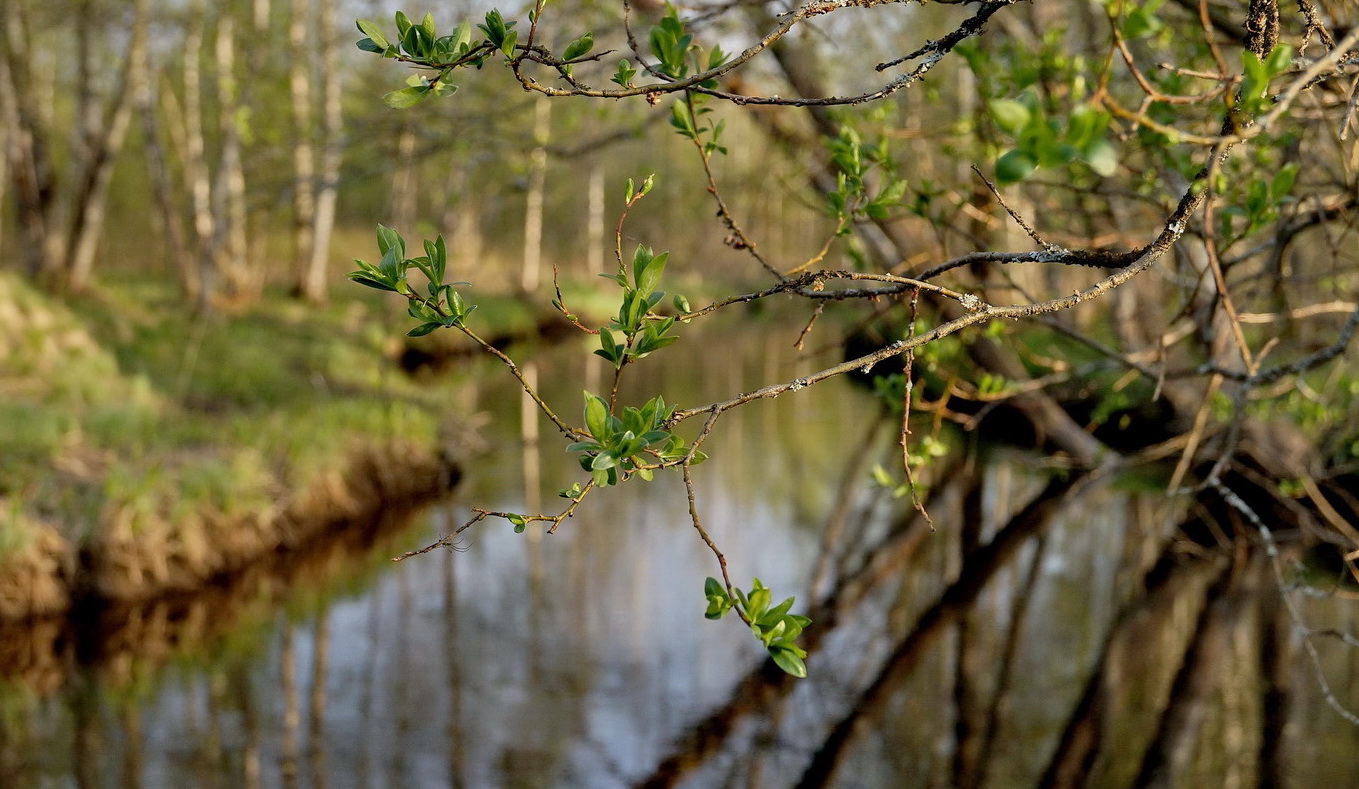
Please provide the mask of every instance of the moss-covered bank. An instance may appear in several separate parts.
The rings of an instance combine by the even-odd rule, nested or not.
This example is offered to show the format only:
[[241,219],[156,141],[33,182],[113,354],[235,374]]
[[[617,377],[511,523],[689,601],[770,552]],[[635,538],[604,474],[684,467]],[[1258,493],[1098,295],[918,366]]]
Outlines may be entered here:
[[317,309],[279,297],[230,314],[195,319],[170,290],[149,286],[107,288],[96,296],[69,303],[55,301],[13,277],[0,276],[0,620],[63,612],[78,599],[131,601],[194,588],[267,555],[290,549],[336,523],[371,517],[389,504],[438,496],[456,480],[457,427],[431,387],[415,385],[392,364],[399,321],[383,304],[359,297]]

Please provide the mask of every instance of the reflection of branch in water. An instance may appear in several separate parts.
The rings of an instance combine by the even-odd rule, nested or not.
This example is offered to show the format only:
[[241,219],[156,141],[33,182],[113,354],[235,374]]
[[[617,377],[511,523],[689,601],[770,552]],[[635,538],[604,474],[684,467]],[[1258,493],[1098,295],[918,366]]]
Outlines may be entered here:
[[1176,549],[1176,542],[1172,540],[1165,543],[1156,562],[1143,576],[1139,585],[1144,593],[1124,605],[1107,631],[1102,649],[1081,695],[1060,735],[1057,746],[1038,785],[1058,789],[1081,787],[1100,750],[1104,733],[1103,726],[1111,675],[1120,648],[1138,649],[1128,636],[1139,622],[1149,619],[1165,619],[1154,614],[1169,608],[1195,583],[1209,583],[1225,570],[1226,562],[1219,556],[1212,560],[1187,561]]
[[[726,702],[693,726],[655,766],[650,774],[633,785],[653,789],[673,786],[721,750],[742,720],[749,716],[763,712],[793,691],[796,680],[783,672],[770,660],[766,658],[735,684]],[[917,512],[911,510],[902,521],[893,524],[876,544],[864,546],[851,570],[842,573],[834,589],[808,611],[816,626],[804,633],[804,648],[813,655],[837,623],[886,580],[895,577],[901,567],[930,534]],[[938,508],[937,501],[947,501],[956,496],[961,488],[971,485],[975,475],[959,473],[961,463],[941,470],[940,479],[947,481],[934,488],[929,507]]]
[[996,743],[1001,720],[1008,710],[1021,636],[1024,631],[1029,609],[1046,552],[1047,540],[1046,535],[1040,535],[1035,542],[1030,562],[1011,611],[1011,621],[1003,643],[995,687],[987,712],[980,740],[980,760],[973,774],[971,783],[960,785],[959,789],[970,789],[987,785],[988,776],[998,750]]
[[1222,573],[1208,590],[1190,640],[1185,647],[1164,708],[1157,723],[1154,737],[1144,753],[1135,787],[1171,787],[1193,757],[1205,717],[1212,706],[1210,699],[1219,678],[1228,673],[1221,670],[1231,631],[1237,626],[1246,608],[1246,597],[1256,591],[1242,583],[1243,576],[1256,573],[1253,568],[1245,573]]
[[1286,729],[1293,700],[1292,621],[1278,595],[1265,595],[1260,601],[1259,671],[1263,689],[1261,707],[1261,729],[1257,760],[1259,789],[1280,789],[1288,785],[1286,765],[1283,753],[1287,736]]
[[945,626],[967,612],[990,581],[1028,540],[1046,527],[1077,483],[1085,480],[1089,474],[1081,473],[1051,481],[983,547],[974,552],[956,580],[919,618],[911,631],[895,648],[877,675],[850,706],[849,712],[834,726],[802,775],[798,787],[818,787],[828,785],[859,731],[862,723],[878,714],[895,695],[893,691],[910,675],[924,651],[944,632]]

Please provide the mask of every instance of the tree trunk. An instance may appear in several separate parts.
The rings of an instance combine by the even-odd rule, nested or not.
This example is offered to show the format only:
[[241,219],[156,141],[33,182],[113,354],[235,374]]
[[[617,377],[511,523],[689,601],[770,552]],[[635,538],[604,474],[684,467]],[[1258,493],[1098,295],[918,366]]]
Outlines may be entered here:
[[202,310],[209,309],[216,286],[216,272],[211,254],[211,241],[214,235],[214,223],[211,208],[211,185],[207,168],[202,118],[201,83],[200,63],[204,33],[202,19],[205,12],[205,0],[194,0],[190,10],[190,20],[184,44],[183,78],[184,84],[183,120],[184,135],[183,170],[189,191],[192,215],[194,263],[200,285],[198,307]]
[[588,189],[588,205],[586,267],[585,272],[603,272],[609,269],[605,257],[605,190],[603,161],[598,161],[593,167],[590,174]]
[[27,274],[36,278],[57,268],[63,255],[56,217],[56,176],[48,146],[50,139],[40,113],[43,106],[31,67],[26,20],[18,0],[7,0],[0,7],[4,22],[0,43],[0,54],[6,65],[0,75],[0,91],[5,97],[4,103],[11,117],[11,164],[20,248]]
[[[85,109],[87,120],[100,125],[96,128],[82,129],[80,170],[77,190],[72,198],[72,218],[67,245],[68,252],[64,273],[67,287],[75,293],[87,289],[106,215],[108,191],[117,157],[121,151],[131,119],[134,75],[140,61],[146,57],[147,39],[144,21],[147,14],[147,0],[133,0],[133,32],[118,82],[108,105],[101,114],[92,98]],[[93,22],[83,14],[84,22]]]
[[319,26],[321,31],[321,78],[322,88],[321,131],[322,135],[319,180],[317,184],[312,253],[302,286],[302,295],[309,301],[316,303],[324,302],[327,297],[326,279],[331,237],[335,222],[342,151],[342,90],[336,15],[337,0],[320,0]]
[[396,144],[396,164],[393,172],[389,198],[389,213],[391,224],[402,232],[408,232],[415,222],[418,208],[418,177],[415,166],[415,156],[416,138],[410,118],[403,118]]
[[[199,299],[200,287],[196,269],[186,264],[191,257],[186,243],[184,227],[177,206],[170,171],[157,120],[155,70],[149,53],[144,47],[131,72],[134,80],[133,102],[140,117],[148,172],[153,198],[156,204],[155,224],[164,242],[165,253],[171,265],[180,273],[182,286],[189,301],[195,302]],[[144,14],[138,21],[143,28],[148,24]]]
[[307,36],[310,18],[311,5],[309,0],[292,0],[288,30],[292,59],[289,82],[293,117],[293,162],[294,168],[293,189],[293,224],[294,270],[297,274],[296,290],[299,295],[306,292],[306,274],[312,261],[315,242],[315,169],[312,136],[313,131],[311,50]]
[[524,251],[520,287],[525,294],[533,293],[538,289],[541,278],[542,229],[545,200],[545,185],[547,162],[546,144],[550,130],[550,105],[547,99],[538,97],[536,101],[533,131],[534,147],[530,156],[529,183],[526,201]]
[[211,190],[213,225],[211,254],[216,270],[222,273],[231,297],[248,297],[254,288],[249,281],[246,259],[246,242],[245,179],[242,160],[242,140],[236,117],[242,105],[235,65],[237,49],[234,18],[228,10],[219,20],[215,40],[215,59],[219,137],[221,144],[219,165]]

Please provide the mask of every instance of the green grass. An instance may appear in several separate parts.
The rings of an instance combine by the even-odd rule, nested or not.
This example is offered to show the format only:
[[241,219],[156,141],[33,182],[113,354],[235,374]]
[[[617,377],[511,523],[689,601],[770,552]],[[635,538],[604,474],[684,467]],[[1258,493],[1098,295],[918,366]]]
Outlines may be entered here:
[[[268,506],[280,496],[342,466],[354,450],[398,440],[434,447],[443,420],[451,418],[434,388],[410,381],[390,360],[407,320],[397,304],[374,299],[356,288],[340,291],[332,304],[314,308],[273,293],[248,308],[197,319],[170,286],[153,282],[103,287],[96,295],[65,303],[52,300],[15,278],[0,277],[0,420],[0,505],[57,525],[68,537],[82,540],[116,511],[135,524],[157,520],[171,524],[207,512],[241,515]],[[12,524],[25,521],[8,517],[0,550],[25,543]]]

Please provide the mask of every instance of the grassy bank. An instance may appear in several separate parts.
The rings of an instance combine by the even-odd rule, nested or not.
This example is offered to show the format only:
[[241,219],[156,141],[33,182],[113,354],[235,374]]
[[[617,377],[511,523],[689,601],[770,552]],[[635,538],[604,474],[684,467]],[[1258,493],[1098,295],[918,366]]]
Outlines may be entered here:
[[372,498],[402,493],[436,473],[455,428],[436,391],[415,385],[390,362],[404,321],[388,304],[355,291],[322,308],[299,305],[280,294],[236,311],[197,320],[171,288],[150,285],[105,287],[91,297],[65,303],[53,300],[15,277],[0,276],[0,618],[61,610],[76,590],[119,599],[199,582],[239,564],[243,557],[298,539],[299,523],[356,513]]

